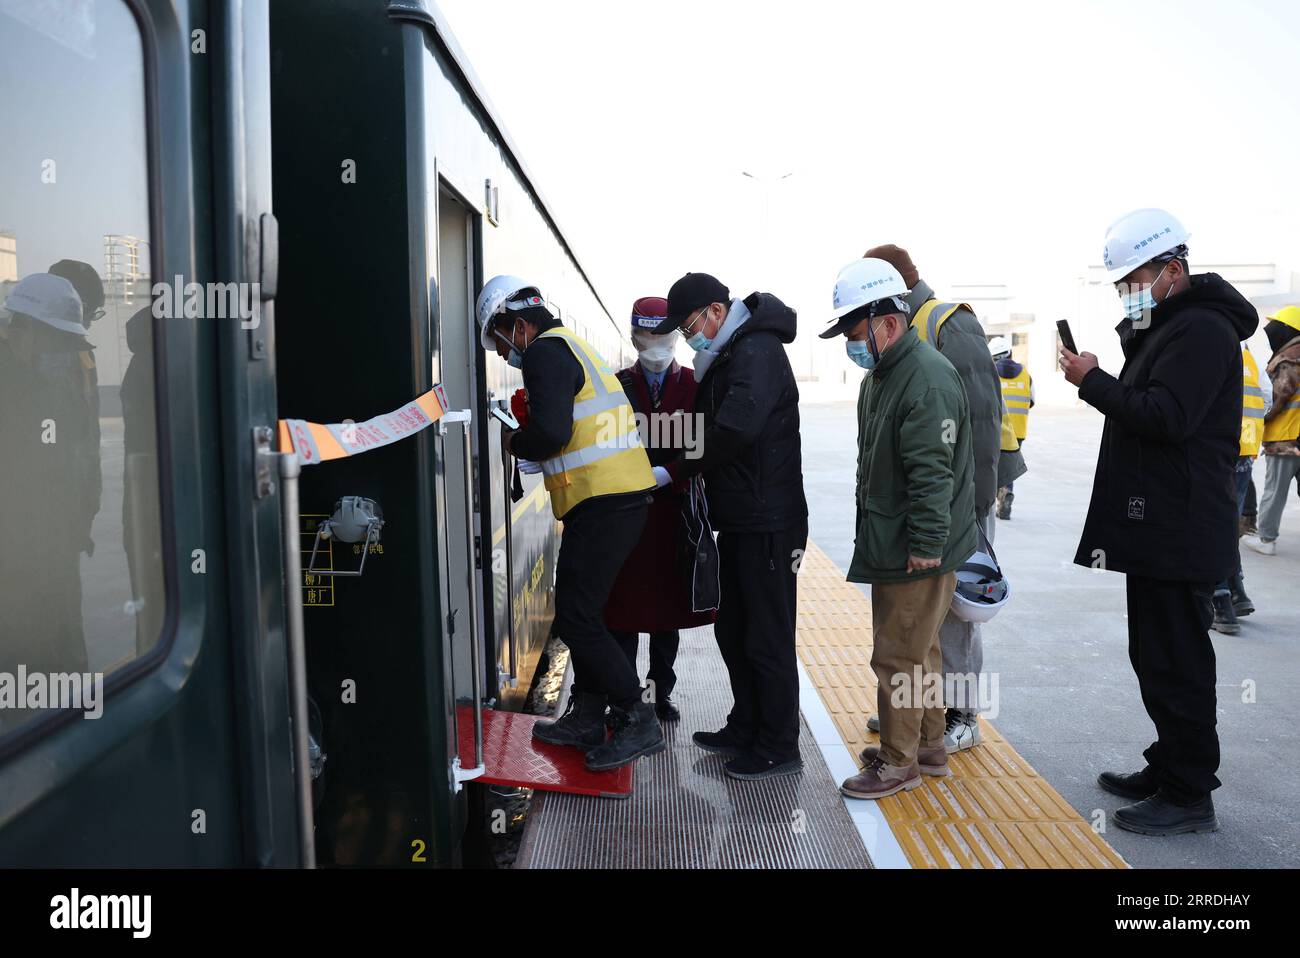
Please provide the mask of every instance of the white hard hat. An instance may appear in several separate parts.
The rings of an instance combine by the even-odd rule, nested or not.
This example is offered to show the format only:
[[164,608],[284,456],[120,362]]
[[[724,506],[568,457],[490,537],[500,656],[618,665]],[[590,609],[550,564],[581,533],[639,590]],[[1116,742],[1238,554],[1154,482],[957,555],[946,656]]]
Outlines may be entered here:
[[950,610],[958,618],[967,622],[983,623],[991,620],[1009,600],[1011,593],[1010,583],[1003,575],[991,545],[980,530],[981,546],[956,571],[956,585],[950,604]]
[[996,359],[1004,355],[1010,356],[1012,349],[1010,342],[1004,337],[996,337],[988,342],[988,346],[991,356]]
[[1129,213],[1115,221],[1107,231],[1103,259],[1109,282],[1116,283],[1140,267],[1162,255],[1176,250],[1187,243],[1190,235],[1176,218],[1166,211],[1153,208],[1146,208]]
[[901,275],[896,268],[885,260],[873,258],[860,258],[841,269],[835,285],[833,302],[834,306],[833,318],[837,319],[866,304],[889,298],[896,298],[901,311],[907,311],[901,300],[908,295],[909,291]]
[[73,285],[62,277],[47,273],[35,273],[27,276],[13,287],[4,303],[4,308],[11,313],[20,313],[61,331],[82,335],[86,334],[86,328],[82,321],[82,302]]
[[480,330],[480,342],[485,349],[492,349],[494,345],[490,332],[490,323],[495,316],[507,310],[517,310],[533,306],[545,306],[544,300],[538,288],[514,275],[500,275],[488,280],[476,299],[476,317]]

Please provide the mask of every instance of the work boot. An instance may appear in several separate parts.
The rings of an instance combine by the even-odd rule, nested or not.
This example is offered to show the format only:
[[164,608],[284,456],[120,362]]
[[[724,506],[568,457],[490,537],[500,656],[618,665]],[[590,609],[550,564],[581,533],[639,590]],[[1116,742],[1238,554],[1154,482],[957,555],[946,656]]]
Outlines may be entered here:
[[1134,773],[1103,772],[1098,776],[1097,784],[1104,790],[1122,797],[1137,800],[1145,799],[1156,793],[1160,787],[1155,772],[1147,765],[1141,771]]
[[1255,611],[1255,606],[1244,590],[1244,581],[1242,576],[1238,575],[1229,581],[1229,585],[1233,608],[1238,617],[1248,616]]
[[968,715],[954,709],[947,710],[944,741],[947,752],[951,753],[972,748],[980,743],[981,739],[977,714]]
[[915,764],[907,768],[890,765],[878,756],[858,774],[844,781],[841,786],[841,793],[852,798],[874,800],[884,798],[903,790],[911,790],[922,786],[921,776]]
[[1230,590],[1225,589],[1220,591],[1216,591],[1213,597],[1214,618],[1211,627],[1214,630],[1226,635],[1237,635],[1241,631],[1234,608]]
[[1009,520],[1011,517],[1011,510],[1014,499],[1014,493],[1003,487],[998,490],[997,499],[997,518],[1001,520]]
[[666,748],[663,732],[653,704],[639,701],[629,709],[610,708],[616,717],[616,728],[614,734],[608,741],[588,751],[585,764],[588,771],[603,771],[626,765],[641,757],[658,753]]
[[[917,766],[920,774],[941,777],[949,775],[948,764],[948,753],[946,747],[942,746],[928,748],[923,746],[918,749],[917,758]],[[868,746],[860,753],[860,757],[865,765],[870,765],[878,756],[881,749],[877,746]]]
[[549,744],[575,747],[588,750],[605,742],[606,732],[605,714],[606,700],[605,695],[576,692],[571,695],[565,713],[557,721],[535,724],[532,735],[536,739]]
[[1116,825],[1126,830],[1146,835],[1161,836],[1197,832],[1217,832],[1218,824],[1212,800],[1208,795],[1193,804],[1175,804],[1162,789],[1155,794],[1133,805],[1125,806],[1116,810],[1113,816]]

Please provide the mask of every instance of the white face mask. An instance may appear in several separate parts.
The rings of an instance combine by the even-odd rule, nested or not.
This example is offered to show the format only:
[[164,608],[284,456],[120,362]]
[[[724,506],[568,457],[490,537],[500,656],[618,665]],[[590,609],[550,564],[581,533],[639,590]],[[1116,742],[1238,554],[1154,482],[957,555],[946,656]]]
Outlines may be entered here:
[[681,334],[676,330],[664,336],[637,333],[633,335],[633,344],[637,348],[639,360],[645,369],[652,372],[661,372],[670,366],[675,355],[677,343]]

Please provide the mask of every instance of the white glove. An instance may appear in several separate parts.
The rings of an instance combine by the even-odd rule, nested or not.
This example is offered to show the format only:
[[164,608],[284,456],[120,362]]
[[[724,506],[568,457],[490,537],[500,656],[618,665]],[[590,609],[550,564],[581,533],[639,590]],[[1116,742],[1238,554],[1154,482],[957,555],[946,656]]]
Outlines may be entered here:
[[652,470],[657,489],[669,484],[672,480],[671,476],[666,468],[659,466],[654,466]]
[[540,463],[523,459],[517,459],[517,464],[521,473],[526,474],[537,474],[541,472],[541,467]]

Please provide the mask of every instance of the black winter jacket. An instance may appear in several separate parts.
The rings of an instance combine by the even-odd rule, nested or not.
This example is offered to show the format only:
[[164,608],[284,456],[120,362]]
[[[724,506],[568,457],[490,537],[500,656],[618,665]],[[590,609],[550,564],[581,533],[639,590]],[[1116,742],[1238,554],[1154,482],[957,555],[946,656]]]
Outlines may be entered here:
[[1076,564],[1171,581],[1215,584],[1236,572],[1238,520],[1232,474],[1238,457],[1242,409],[1242,363],[1239,341],[1249,338],[1259,324],[1257,312],[1239,292],[1215,273],[1191,277],[1191,288],[1156,305],[1145,328],[1136,328],[1127,318],[1117,326],[1126,359],[1118,379],[1098,368],[1086,374],[1078,394],[1106,416],[1089,511],[1075,559]]
[[770,293],[753,293],[744,301],[752,316],[733,335],[699,383],[694,407],[703,428],[700,458],[678,458],[667,467],[675,480],[703,473],[705,480],[710,523],[719,532],[773,532],[792,528],[807,520],[807,508],[803,485],[797,384],[783,345],[796,337],[796,313]]

